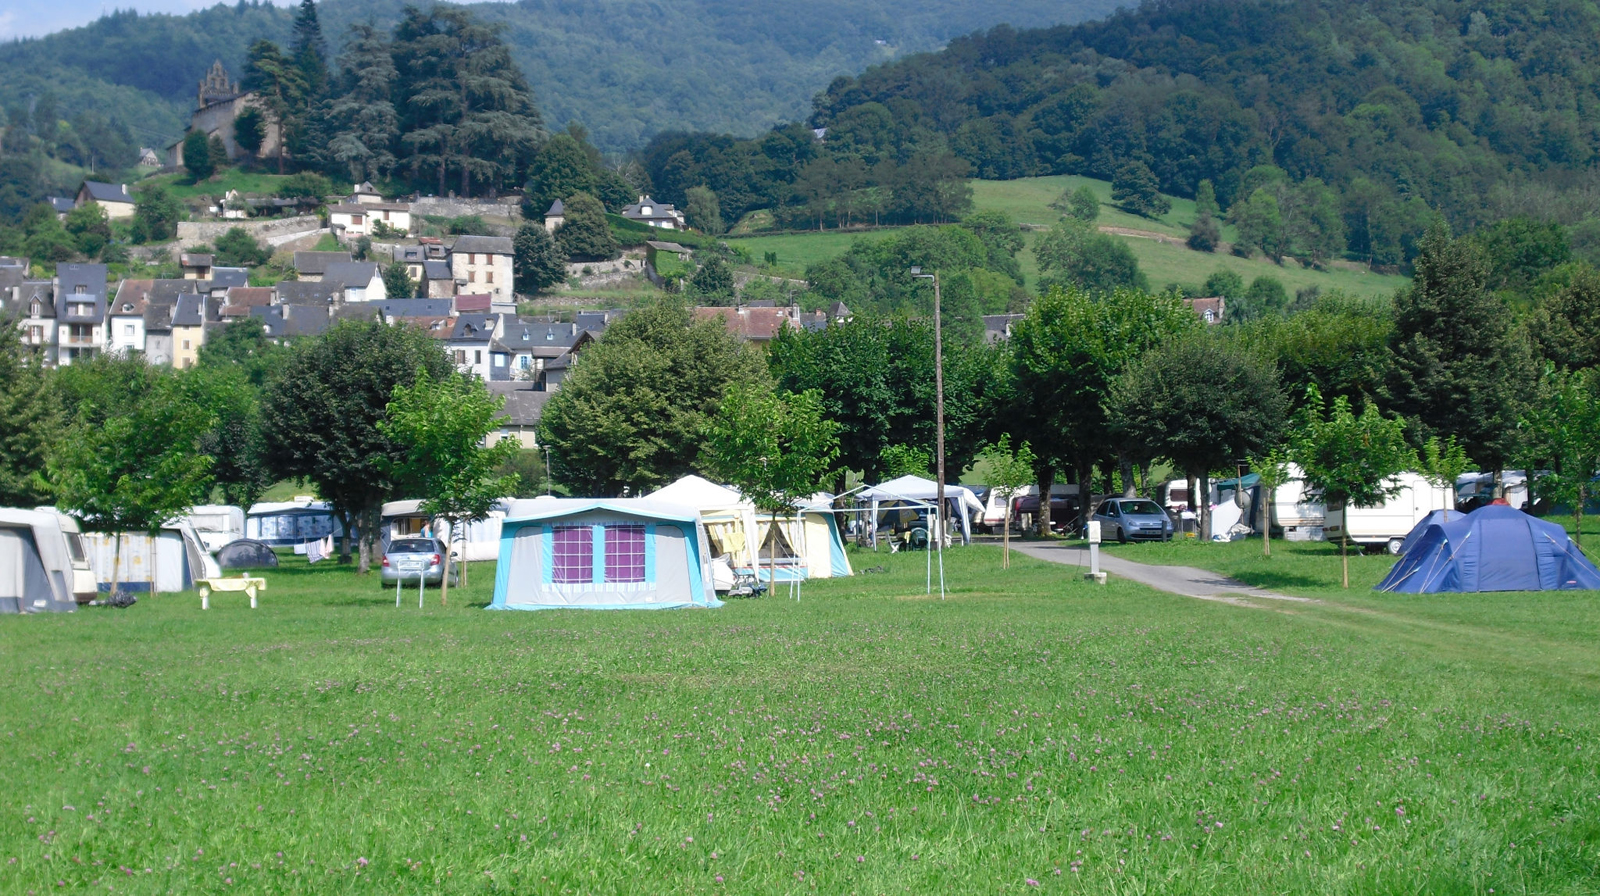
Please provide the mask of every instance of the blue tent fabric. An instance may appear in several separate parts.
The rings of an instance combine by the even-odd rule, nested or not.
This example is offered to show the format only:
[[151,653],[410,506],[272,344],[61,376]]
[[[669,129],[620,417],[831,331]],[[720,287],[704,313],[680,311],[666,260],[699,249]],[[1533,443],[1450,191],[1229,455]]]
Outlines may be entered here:
[[1501,505],[1487,505],[1467,514],[1452,515],[1449,521],[1428,524],[1374,590],[1392,593],[1449,593],[1556,590],[1600,590],[1600,571],[1572,543],[1562,526],[1532,517],[1517,509]]
[[1420,521],[1415,525],[1405,538],[1400,549],[1397,554],[1403,557],[1418,542],[1429,526],[1465,517],[1465,512],[1453,510],[1432,510]]

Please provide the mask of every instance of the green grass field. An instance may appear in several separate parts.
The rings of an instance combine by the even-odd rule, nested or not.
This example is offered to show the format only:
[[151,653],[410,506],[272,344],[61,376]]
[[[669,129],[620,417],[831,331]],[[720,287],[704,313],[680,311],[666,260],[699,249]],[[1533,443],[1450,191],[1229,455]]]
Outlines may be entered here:
[[758,264],[767,252],[776,252],[778,256],[778,268],[794,276],[803,276],[806,267],[815,262],[825,260],[844,253],[856,239],[872,240],[884,238],[894,232],[894,228],[847,232],[833,231],[746,237],[729,237],[730,245],[746,248]]
[[0,664],[14,684],[1,709],[0,859],[5,891],[239,892],[924,893],[928,892],[1595,893],[1600,840],[1596,648],[1592,594],[1391,601],[1381,613],[1328,603],[1262,611],[1169,596],[1128,584],[1085,585],[1073,569],[1020,559],[1001,572],[997,548],[949,551],[950,599],[922,595],[924,555],[855,555],[855,566],[885,571],[808,585],[800,603],[771,597],[709,611],[485,613],[492,564],[473,568],[471,586],[422,611],[339,567],[286,560],[256,611],[225,594],[204,614],[192,594],[146,599],[130,610],[0,619]]
[[[1198,287],[1216,270],[1228,267],[1241,275],[1247,284],[1259,276],[1276,277],[1292,295],[1298,289],[1314,285],[1325,291],[1340,290],[1353,295],[1387,295],[1408,282],[1404,277],[1374,274],[1356,266],[1342,265],[1322,271],[1302,267],[1290,259],[1280,266],[1262,257],[1242,259],[1227,253],[1199,253],[1183,245],[1195,215],[1194,201],[1172,196],[1172,211],[1158,220],[1130,214],[1112,206],[1110,182],[1074,176],[1052,176],[1003,181],[972,180],[975,209],[1004,211],[1018,222],[1048,229],[1062,214],[1049,206],[1065,191],[1087,183],[1103,202],[1097,226],[1144,232],[1159,236],[1124,236],[1153,287],[1160,290],[1171,284]],[[823,231],[812,233],[733,237],[734,244],[746,247],[757,260],[766,252],[777,251],[780,268],[794,276],[802,276],[807,265],[845,252],[856,238],[881,238],[893,232],[893,228],[862,232]],[[1044,232],[1034,231],[1025,234],[1026,247],[1018,257],[1028,288],[1036,287],[1039,271],[1031,248]],[[1224,240],[1233,239],[1232,227],[1224,227]]]

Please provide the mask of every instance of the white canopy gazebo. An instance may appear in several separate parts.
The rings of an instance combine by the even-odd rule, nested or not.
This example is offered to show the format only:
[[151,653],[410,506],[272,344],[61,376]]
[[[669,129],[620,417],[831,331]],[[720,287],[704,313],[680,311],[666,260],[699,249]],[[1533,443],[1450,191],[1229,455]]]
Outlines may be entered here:
[[[912,475],[906,475],[857,492],[857,500],[870,506],[869,522],[875,533],[881,512],[897,508],[912,508],[930,505],[937,501],[938,485],[932,480]],[[946,484],[944,490],[947,507],[940,509],[939,516],[959,522],[963,544],[971,542],[971,518],[973,513],[982,514],[984,506],[971,490],[959,485]]]
[[690,474],[646,496],[651,499],[693,507],[698,510],[710,543],[712,557],[728,555],[730,566],[735,570],[753,572],[756,566],[756,553],[759,547],[758,535],[762,531],[758,525],[755,505],[736,490]]

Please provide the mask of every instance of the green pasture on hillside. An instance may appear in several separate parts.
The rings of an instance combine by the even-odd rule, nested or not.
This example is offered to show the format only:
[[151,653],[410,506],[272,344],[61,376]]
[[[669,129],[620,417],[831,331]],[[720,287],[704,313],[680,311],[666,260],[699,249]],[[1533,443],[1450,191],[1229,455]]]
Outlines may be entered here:
[[856,239],[872,240],[884,238],[896,231],[896,227],[863,231],[844,231],[834,230],[747,237],[731,237],[727,240],[731,246],[741,247],[749,251],[754,262],[759,265],[763,263],[765,253],[776,252],[778,256],[778,268],[795,276],[803,276],[807,265],[843,254]]
[[[1245,260],[1224,252],[1204,253],[1189,250],[1184,243],[1195,214],[1193,201],[1171,196],[1172,210],[1160,219],[1150,219],[1124,212],[1111,204],[1110,182],[1075,176],[1052,176],[1002,181],[972,180],[975,210],[1002,210],[1020,223],[1048,229],[1062,214],[1049,206],[1065,191],[1087,183],[1103,202],[1097,226],[1137,231],[1151,236],[1122,235],[1137,257],[1153,288],[1160,289],[1174,283],[1198,288],[1217,268],[1229,268],[1239,273],[1247,283],[1262,275],[1278,278],[1292,295],[1298,289],[1314,285],[1324,291],[1341,290],[1353,295],[1388,295],[1409,281],[1404,277],[1374,274],[1360,266],[1341,263],[1326,270],[1308,269],[1289,259],[1280,265],[1260,256]],[[780,269],[795,276],[802,276],[806,265],[844,253],[856,238],[882,238],[894,232],[894,227],[869,231],[827,231],[730,238],[731,244],[745,247],[759,264],[765,252],[777,251]],[[1043,229],[1025,233],[1026,247],[1018,257],[1028,288],[1036,288],[1039,273],[1032,247],[1043,235]],[[1224,240],[1233,239],[1232,227],[1224,227]]]
[[470,586],[423,610],[341,567],[286,558],[255,612],[228,594],[203,613],[192,593],[148,598],[129,610],[90,609],[68,616],[0,617],[0,664],[12,686],[0,708],[0,851],[6,892],[217,892],[926,893],[930,892],[1595,893],[1600,850],[1599,681],[1593,594],[1404,598],[1374,609],[1352,599],[1257,610],[1165,595],[1124,582],[1092,587],[1072,568],[1019,559],[1001,572],[997,547],[949,550],[950,599],[923,595],[924,554],[854,554],[857,578],[809,583],[799,603],[779,595],[705,611],[486,613],[493,564],[474,566]]

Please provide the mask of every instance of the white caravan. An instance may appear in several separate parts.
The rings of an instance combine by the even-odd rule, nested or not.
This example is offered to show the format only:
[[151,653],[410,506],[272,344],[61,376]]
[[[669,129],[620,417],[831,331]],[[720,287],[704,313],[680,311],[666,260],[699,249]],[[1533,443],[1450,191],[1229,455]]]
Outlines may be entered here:
[[1382,505],[1368,508],[1331,508],[1327,510],[1324,531],[1328,540],[1334,541],[1346,536],[1351,541],[1365,547],[1383,546],[1391,553],[1398,553],[1405,537],[1417,523],[1434,510],[1454,510],[1453,495],[1447,490],[1435,488],[1421,476],[1414,473],[1402,473],[1397,477],[1402,489]]
[[1302,477],[1303,473],[1297,466],[1291,464],[1288,468],[1290,479],[1276,489],[1271,509],[1271,525],[1282,531],[1284,539],[1292,541],[1322,541],[1327,514],[1326,506],[1316,495],[1307,495]]

